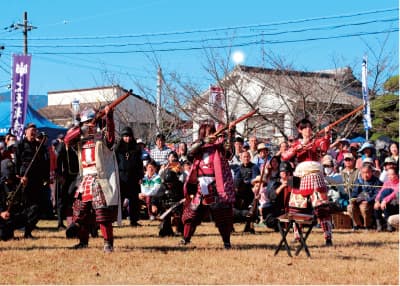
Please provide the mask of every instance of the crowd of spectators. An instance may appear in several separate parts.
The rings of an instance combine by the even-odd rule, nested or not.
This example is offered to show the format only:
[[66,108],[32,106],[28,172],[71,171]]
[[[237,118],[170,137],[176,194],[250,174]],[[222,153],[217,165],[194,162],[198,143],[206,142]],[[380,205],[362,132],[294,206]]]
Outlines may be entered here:
[[[25,220],[25,238],[33,237],[31,233],[39,218],[58,219],[58,229],[65,228],[64,219],[69,226],[72,209],[73,195],[79,171],[75,151],[65,147],[62,134],[51,141],[46,141],[33,124],[26,126],[23,140],[17,141],[14,135],[8,134],[0,140],[1,166],[0,235],[3,240],[11,236],[4,228],[9,227],[9,219],[18,218],[10,213],[7,190],[11,193],[15,188],[4,188],[14,179],[14,183],[25,180],[24,185],[23,211]],[[319,155],[324,177],[329,190],[328,195],[332,208],[351,216],[353,230],[366,229],[375,229],[379,231],[398,229],[399,203],[399,154],[398,143],[392,141],[385,150],[376,150],[374,142],[368,141],[362,144],[352,143],[348,138],[340,138],[332,143],[326,153]],[[234,138],[234,153],[229,161],[236,194],[236,201],[234,207],[234,218],[236,222],[248,222],[249,213],[254,212],[254,199],[257,207],[256,225],[270,227],[277,230],[275,218],[287,211],[287,186],[293,183],[291,177],[297,163],[295,158],[285,161],[281,157],[290,147],[295,138],[290,135],[275,148],[268,142],[253,135],[246,138],[238,137]],[[169,208],[160,204],[162,196],[179,180],[179,194],[171,197],[182,198],[182,185],[185,181],[191,167],[192,162],[188,152],[188,145],[183,142],[173,145],[166,145],[166,137],[162,134],[158,134],[152,148],[141,139],[134,138],[131,128],[125,128],[121,135],[121,140],[116,151],[122,162],[125,156],[137,156],[142,164],[131,165],[123,175],[123,204],[125,217],[130,219],[130,224],[136,227],[140,226],[139,220],[148,219],[153,220]],[[26,169],[36,152],[39,153],[30,172],[25,174]],[[127,150],[129,144],[137,145],[138,155]],[[254,233],[254,225],[246,226],[245,231]],[[181,226],[175,232],[167,231],[168,235],[182,232]],[[128,137],[135,139],[132,144]],[[261,178],[263,167],[265,176]],[[130,185],[138,186],[131,190]],[[21,227],[20,222],[14,226]],[[43,139],[45,144],[40,145]]]

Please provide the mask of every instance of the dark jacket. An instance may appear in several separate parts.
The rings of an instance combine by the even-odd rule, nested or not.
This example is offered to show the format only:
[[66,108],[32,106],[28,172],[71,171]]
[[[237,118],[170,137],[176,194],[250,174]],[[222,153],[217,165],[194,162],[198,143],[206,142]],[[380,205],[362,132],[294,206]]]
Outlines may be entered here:
[[[38,152],[37,156],[30,169],[27,177],[28,177],[30,181],[34,181],[38,183],[48,182],[50,175],[50,164],[49,155],[46,147],[43,144],[41,148]],[[16,153],[16,173],[23,177],[28,166],[32,160],[36,151],[40,144],[41,143],[37,141],[29,142],[24,138],[18,143]]]
[[382,185],[382,182],[377,177],[373,176],[370,180],[367,181],[361,178],[359,178],[356,180],[354,188],[351,194],[351,198],[358,198],[360,201],[365,200],[369,203],[373,203],[375,200],[376,195],[377,195],[379,190]]
[[119,176],[121,181],[128,184],[134,183],[138,183],[144,176],[144,170],[142,158],[142,153],[140,149],[136,144],[132,142],[128,144],[122,141],[120,141],[115,148],[115,152],[118,164],[119,172]]

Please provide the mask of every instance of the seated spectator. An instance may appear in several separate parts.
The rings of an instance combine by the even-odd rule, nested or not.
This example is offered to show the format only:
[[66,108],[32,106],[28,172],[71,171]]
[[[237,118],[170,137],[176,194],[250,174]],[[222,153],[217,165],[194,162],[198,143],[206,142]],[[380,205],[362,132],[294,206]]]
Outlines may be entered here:
[[250,162],[251,154],[247,151],[241,153],[241,163],[236,173],[235,174],[234,181],[236,196],[234,207],[234,216],[237,221],[243,221],[246,217],[249,210],[249,206],[251,206],[254,198],[254,195],[252,191],[252,181],[256,176],[260,174],[260,170],[258,168],[254,163]]
[[[183,204],[178,205],[174,207],[184,197],[183,190],[183,183],[179,181],[177,173],[171,169],[167,169],[164,174],[164,178],[160,188],[157,196],[152,198],[152,205],[156,205],[160,213],[164,213],[166,211],[170,208],[174,209],[169,214],[164,217],[159,226],[159,236],[163,237],[166,236],[181,235],[183,232],[183,224],[181,218],[182,213],[183,209]],[[175,228],[175,233],[173,230],[173,225]]]
[[333,207],[337,210],[347,210],[349,196],[345,193],[342,175],[338,172],[336,168],[337,168],[335,160],[329,155],[325,155],[322,160],[324,178],[326,181],[328,189],[328,198],[330,203],[332,208]]
[[368,141],[364,143],[358,151],[361,155],[359,159],[358,157],[356,164],[356,168],[360,169],[366,158],[370,158],[372,161],[373,167],[378,170],[380,170],[379,160],[377,159],[376,154],[375,145]]
[[[393,229],[399,230],[399,214],[397,214],[389,216],[388,220],[388,224],[390,224],[391,225]],[[398,201],[398,198],[397,199]]]
[[139,194],[139,198],[146,201],[146,205],[148,210],[148,213],[150,220],[154,220],[158,212],[157,206],[152,204],[151,201],[152,197],[158,195],[161,184],[161,179],[157,172],[157,163],[153,160],[148,162],[146,167],[146,171],[143,179],[141,185],[141,193]]
[[380,181],[384,183],[386,182],[388,178],[387,175],[387,170],[391,168],[399,169],[397,163],[395,159],[391,157],[386,157],[384,162],[383,165],[383,169],[379,177]]
[[[388,179],[383,185],[376,197],[374,206],[376,222],[377,226],[377,231],[381,231],[385,223],[389,232],[393,231],[393,227],[387,223],[390,216],[394,215],[399,213],[399,203],[398,199],[399,193],[399,176],[397,170],[394,168],[389,168],[387,172]],[[385,215],[383,219],[382,213]]]
[[397,167],[398,169],[399,167],[399,147],[397,142],[392,142],[389,146],[390,157],[394,159],[396,161]]
[[182,164],[182,172],[180,176],[179,175],[179,180],[184,183],[186,182],[186,179],[190,171],[192,165],[190,161],[189,160],[185,160]]
[[[373,175],[373,167],[369,164],[363,164],[361,170],[361,178],[357,179],[354,189],[351,195],[350,203],[348,207],[348,211],[353,221],[353,228],[354,230],[358,229],[362,226],[367,229],[371,227],[373,219],[373,207],[378,190],[382,185],[382,184],[377,177]],[[362,215],[363,222],[361,222],[361,217]]]
[[350,198],[354,188],[354,185],[359,176],[359,170],[355,168],[355,158],[353,154],[354,153],[345,153],[344,156],[344,167],[340,172],[344,186],[344,191],[346,194],[348,198]]
[[168,160],[167,164],[162,165],[159,170],[158,174],[159,174],[162,180],[163,180],[165,171],[169,169],[171,169],[176,173],[178,174],[178,177],[181,173],[181,164],[179,163],[179,159],[178,155],[175,151],[171,151],[168,155],[167,161]]
[[263,194],[261,194],[260,203],[260,211],[262,215],[263,221],[269,228],[273,228],[275,231],[279,231],[276,218],[286,212],[286,208],[288,204],[290,188],[289,185],[289,181],[293,170],[289,161],[285,161],[280,163],[279,168],[279,176],[271,177],[267,183],[266,190],[266,197],[263,198]]

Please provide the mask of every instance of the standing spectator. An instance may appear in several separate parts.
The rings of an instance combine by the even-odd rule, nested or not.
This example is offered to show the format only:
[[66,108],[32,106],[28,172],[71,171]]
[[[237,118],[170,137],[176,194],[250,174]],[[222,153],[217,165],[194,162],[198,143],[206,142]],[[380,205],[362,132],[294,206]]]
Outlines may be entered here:
[[64,228],[63,219],[66,218],[68,228],[71,225],[73,220],[73,215],[72,208],[74,200],[74,196],[79,178],[79,161],[77,151],[79,147],[76,143],[67,147],[63,139],[57,146],[57,185],[56,189],[57,205],[58,228]]
[[269,158],[268,159],[269,150],[266,144],[265,143],[261,143],[257,145],[258,154],[253,158],[252,162],[257,165],[260,171],[264,164],[265,163],[267,163]]
[[[232,152],[231,147],[232,142],[227,143],[223,137],[214,138],[215,126],[212,124],[202,124],[199,129],[199,142],[193,144],[190,152],[194,157],[193,165],[185,184],[184,189],[185,201],[182,219],[184,226],[184,237],[181,243],[185,245],[189,243],[197,227],[201,222],[204,213],[208,207],[210,211],[221,236],[226,249],[231,248],[230,236],[233,229],[233,204],[235,200],[235,196],[233,180],[227,159],[231,156]],[[227,138],[232,138],[231,135]]]
[[[37,133],[36,124],[30,123],[25,127],[24,138],[17,144],[16,157],[16,165],[17,175],[21,177],[21,181],[25,186],[24,192],[26,196],[26,208],[39,213],[30,214],[35,217],[41,214],[39,209],[41,205],[41,201],[44,197],[44,190],[43,186],[49,182],[50,168],[48,159],[45,148],[42,144],[42,149],[39,149],[40,142],[36,139]],[[33,237],[31,233],[33,229],[26,227],[24,237],[29,238]],[[28,174],[24,174],[27,168],[32,161],[32,164]],[[32,159],[37,151],[37,156],[34,162]]]
[[66,145],[71,146],[73,142],[77,142],[79,147],[78,152],[79,156],[80,168],[82,171],[82,180],[75,194],[74,211],[74,224],[80,227],[78,233],[79,243],[74,246],[74,249],[88,248],[89,234],[90,227],[98,223],[104,239],[104,245],[103,250],[107,253],[113,252],[114,246],[113,223],[120,214],[120,196],[117,172],[118,165],[114,154],[111,150],[114,144],[115,140],[113,113],[107,105],[105,108],[105,119],[99,119],[94,122],[96,114],[93,109],[84,109],[80,115],[82,127],[77,126],[70,129],[67,133],[64,139]]
[[[384,224],[386,223],[387,231],[391,232],[393,229],[392,225],[388,223],[388,220],[391,215],[399,214],[399,203],[398,199],[399,195],[399,177],[398,172],[396,168],[389,168],[387,171],[388,180],[384,183],[382,187],[376,196],[374,206],[376,222],[377,227],[377,231],[381,231]],[[382,212],[384,215],[384,223],[382,216]]]
[[229,165],[232,171],[232,175],[235,176],[239,169],[241,164],[241,154],[243,151],[243,147],[244,141],[242,137],[236,137],[234,143],[234,154],[229,162]]
[[158,167],[160,167],[163,165],[168,163],[168,156],[171,151],[171,149],[166,146],[165,143],[166,142],[165,137],[163,134],[157,134],[156,139],[156,147],[151,150],[150,157],[156,162]]
[[51,181],[50,177],[51,173],[50,166],[50,158],[49,151],[47,147],[48,138],[45,132],[39,132],[36,139],[40,144],[44,139],[44,143],[42,147],[44,156],[44,160],[45,162],[42,167],[43,172],[48,172],[48,176],[43,180],[42,191],[40,192],[42,196],[39,200],[40,201],[39,208],[41,218],[48,219],[54,219],[54,209],[52,203],[52,196],[50,183]]
[[150,156],[149,151],[146,147],[146,143],[142,140],[144,139],[138,138],[136,141],[137,144],[142,153],[142,158],[143,156],[143,155],[148,154],[146,155]]
[[251,135],[253,136],[250,136],[248,141],[249,145],[249,151],[251,156],[251,160],[253,160],[253,159],[258,153],[257,147],[258,143],[257,137],[255,135]]
[[56,139],[51,140],[51,144],[48,148],[49,159],[50,167],[50,180],[49,185],[51,192],[51,197],[52,209],[56,209],[56,204],[57,196],[56,192],[57,184],[57,175],[56,177],[57,171],[57,151],[56,151],[58,143],[60,142]]
[[141,226],[138,222],[140,213],[140,203],[139,199],[140,187],[140,183],[144,175],[144,171],[142,159],[142,152],[139,146],[137,146],[132,129],[127,126],[121,131],[121,140],[116,144],[115,152],[118,164],[121,198],[121,202],[125,199],[129,200],[128,210],[130,223],[131,226]]
[[[379,189],[382,185],[378,178],[373,175],[373,167],[369,164],[363,164],[361,170],[361,178],[357,179],[354,189],[351,195],[350,203],[348,207],[348,211],[353,221],[353,229],[356,230],[360,228],[363,225],[365,229],[371,228],[373,217],[373,210],[375,199]],[[363,219],[362,223],[360,215]]]

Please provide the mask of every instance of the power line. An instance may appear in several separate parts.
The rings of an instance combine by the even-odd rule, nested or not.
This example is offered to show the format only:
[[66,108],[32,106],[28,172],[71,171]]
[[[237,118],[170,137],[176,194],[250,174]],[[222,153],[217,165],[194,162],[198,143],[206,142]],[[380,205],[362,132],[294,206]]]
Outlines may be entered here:
[[[117,38],[131,38],[150,37],[163,36],[180,35],[184,35],[198,33],[204,33],[225,31],[243,29],[256,28],[272,26],[277,26],[289,24],[302,23],[313,21],[333,19],[341,19],[365,15],[375,14],[389,12],[394,11],[398,11],[398,8],[388,8],[390,9],[385,9],[353,13],[337,15],[292,20],[260,24],[243,25],[239,26],[216,28],[181,31],[165,32],[136,34],[116,35],[87,36],[59,37],[36,38],[32,37],[31,40],[41,41],[44,40],[71,40],[94,39]],[[15,38],[8,39],[9,40],[20,40]]]
[[380,31],[362,32],[341,35],[309,38],[289,40],[260,40],[241,43],[233,43],[221,45],[207,46],[188,47],[174,48],[166,48],[134,50],[116,51],[100,51],[84,52],[80,51],[70,52],[54,52],[44,51],[32,52],[32,54],[41,55],[68,55],[70,54],[75,55],[106,54],[117,54],[140,53],[169,52],[176,51],[185,51],[207,49],[216,49],[248,46],[262,44],[276,44],[291,43],[333,39],[354,37],[380,34],[398,32],[398,28]]
[[[221,37],[201,39],[166,41],[151,42],[133,43],[116,43],[94,44],[90,43],[84,44],[60,44],[48,45],[50,44],[43,45],[31,44],[30,47],[41,48],[94,48],[117,47],[140,46],[157,45],[180,44],[184,44],[204,42],[219,41],[227,40],[232,38],[230,35],[225,37]],[[314,27],[282,31],[263,33],[241,35],[235,36],[235,39],[251,38],[255,37],[266,36],[273,36],[286,34],[293,33],[300,33],[310,31],[317,31],[332,30],[346,27],[355,26],[360,26],[369,24],[374,23],[384,23],[389,22],[398,21],[398,18],[392,18],[388,19],[379,19],[368,21],[342,24],[326,26]],[[7,45],[10,47],[16,48],[21,47],[20,45]]]

